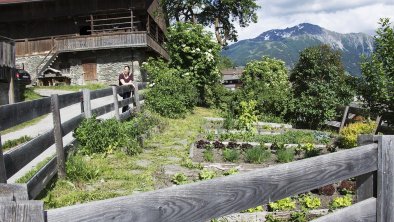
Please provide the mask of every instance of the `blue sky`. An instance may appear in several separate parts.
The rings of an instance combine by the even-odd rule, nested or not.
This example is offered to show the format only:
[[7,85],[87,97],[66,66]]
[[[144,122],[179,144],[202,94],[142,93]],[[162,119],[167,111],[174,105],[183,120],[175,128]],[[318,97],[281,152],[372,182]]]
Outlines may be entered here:
[[262,7],[258,11],[258,23],[252,24],[245,28],[237,27],[239,35],[239,40],[256,37],[263,32],[272,29],[280,29],[294,26],[300,23],[306,22],[318,25],[324,28],[341,33],[362,32],[373,35],[378,25],[379,18],[384,17],[389,17],[394,25],[394,0],[297,0],[257,0],[258,4]]

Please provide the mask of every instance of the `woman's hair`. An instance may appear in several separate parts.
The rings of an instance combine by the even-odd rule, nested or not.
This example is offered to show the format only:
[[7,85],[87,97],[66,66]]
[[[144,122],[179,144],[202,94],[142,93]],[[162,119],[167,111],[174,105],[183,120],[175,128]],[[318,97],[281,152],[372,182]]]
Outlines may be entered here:
[[124,68],[128,68],[130,71],[130,66],[129,65],[125,65]]

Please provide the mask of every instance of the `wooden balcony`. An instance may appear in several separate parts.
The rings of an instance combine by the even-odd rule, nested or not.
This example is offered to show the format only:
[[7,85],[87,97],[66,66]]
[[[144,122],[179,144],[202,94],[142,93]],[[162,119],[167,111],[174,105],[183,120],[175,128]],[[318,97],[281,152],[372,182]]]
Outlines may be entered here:
[[159,54],[166,59],[169,59],[169,56],[165,49],[153,38],[145,31],[134,31],[132,32],[106,33],[97,35],[75,36],[64,36],[47,39],[36,39],[31,41],[27,40],[18,41],[16,44],[17,51],[16,56],[36,54],[46,54],[55,46],[58,53],[66,52],[83,51],[119,48],[141,48],[148,47]]

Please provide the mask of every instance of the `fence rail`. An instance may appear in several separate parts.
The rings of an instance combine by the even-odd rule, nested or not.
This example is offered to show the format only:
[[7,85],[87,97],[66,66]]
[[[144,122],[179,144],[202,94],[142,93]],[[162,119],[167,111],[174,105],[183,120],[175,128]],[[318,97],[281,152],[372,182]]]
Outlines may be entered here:
[[[86,103],[93,99],[114,95],[116,99],[111,103],[93,110],[85,108],[84,112],[63,123],[59,120],[54,122],[54,128],[24,144],[3,154],[0,142],[0,182],[4,183],[11,177],[47,149],[54,144],[63,146],[62,137],[76,129],[88,112],[93,113],[99,116],[106,113],[113,111],[116,106],[120,107],[119,104],[126,105],[133,103],[139,103],[140,96],[137,98],[129,99],[125,102],[117,100],[117,94],[118,88],[124,91],[133,91],[130,87],[126,86],[118,87],[114,86],[115,91],[111,88],[93,91],[87,91],[90,99],[83,98],[83,93],[79,92],[56,96],[57,104],[55,108],[53,98],[45,98],[28,102],[24,102],[11,105],[0,106],[0,113],[2,113],[0,120],[0,130],[4,130],[46,114],[53,113],[51,114],[59,113],[59,109],[75,104]],[[34,198],[45,186],[41,186],[41,188],[37,190],[36,186],[32,186],[29,182],[28,191],[30,197]],[[117,119],[122,120],[131,116],[127,113],[120,116],[118,111],[115,115]],[[43,168],[52,167],[57,160],[53,160]],[[146,87],[146,83],[139,83],[137,88],[142,89]],[[33,177],[35,179],[48,180],[48,177],[41,176]],[[53,172],[52,169],[44,169],[45,172]],[[49,179],[53,177],[54,173],[49,173]],[[134,94],[138,93],[138,89],[134,89]],[[60,134],[56,133],[56,129],[60,129]],[[42,181],[36,181],[37,184],[42,183]],[[29,190],[34,188],[34,191]],[[135,110],[138,109],[136,105]]]

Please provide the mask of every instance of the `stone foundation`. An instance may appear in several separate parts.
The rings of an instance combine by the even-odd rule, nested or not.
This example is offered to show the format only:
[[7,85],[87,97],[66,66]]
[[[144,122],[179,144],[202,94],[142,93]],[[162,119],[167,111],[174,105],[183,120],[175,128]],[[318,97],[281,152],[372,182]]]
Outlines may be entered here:
[[[32,82],[33,81],[36,79],[36,74],[37,70],[36,69],[38,65],[42,62],[45,57],[45,55],[34,55],[30,56],[26,56],[16,57],[16,64],[18,68],[23,68],[24,65],[24,69],[31,75]],[[46,60],[50,58],[48,56]]]

